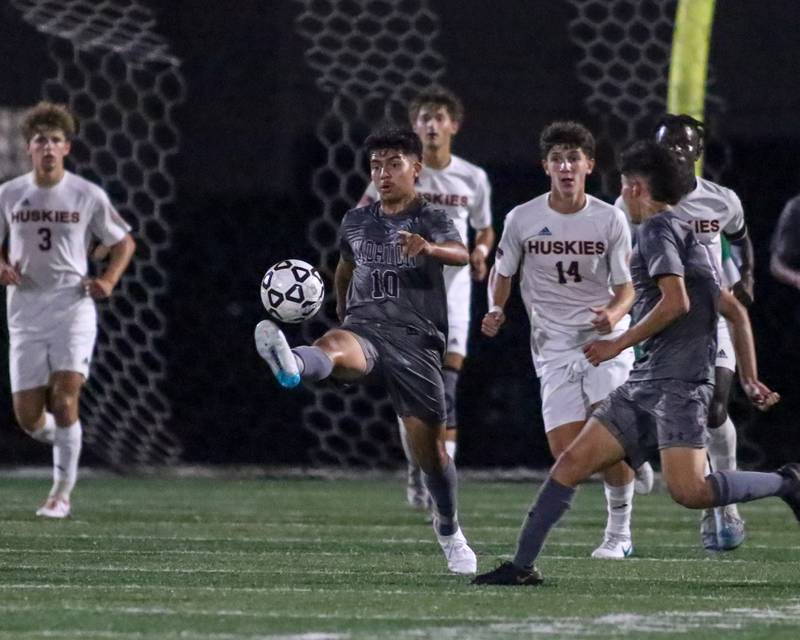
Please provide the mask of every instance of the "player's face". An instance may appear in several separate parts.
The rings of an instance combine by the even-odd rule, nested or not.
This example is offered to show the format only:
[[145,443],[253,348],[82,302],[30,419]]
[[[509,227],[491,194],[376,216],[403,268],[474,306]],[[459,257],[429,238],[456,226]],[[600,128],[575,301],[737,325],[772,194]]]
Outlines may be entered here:
[[452,119],[446,107],[437,105],[423,105],[419,110],[412,127],[426,149],[436,150],[440,148],[450,148],[452,138],[458,131],[459,123]]
[[399,150],[387,149],[380,149],[372,152],[370,158],[370,167],[371,179],[379,194],[381,201],[387,204],[395,203],[414,196],[415,192],[415,184],[421,170],[421,163],[415,156],[406,154]]
[[591,173],[594,166],[594,160],[587,157],[583,149],[559,145],[555,145],[548,153],[543,165],[545,172],[551,179],[551,191],[559,196],[567,198],[582,194],[585,190],[586,176]]
[[28,152],[32,160],[33,168],[37,174],[57,174],[64,170],[64,158],[70,153],[70,143],[61,129],[39,129],[28,142]]
[[656,133],[656,142],[673,152],[683,167],[690,167],[693,172],[694,164],[699,158],[702,152],[702,141],[699,135],[695,129],[686,125],[678,125],[669,127],[665,126],[660,127]]

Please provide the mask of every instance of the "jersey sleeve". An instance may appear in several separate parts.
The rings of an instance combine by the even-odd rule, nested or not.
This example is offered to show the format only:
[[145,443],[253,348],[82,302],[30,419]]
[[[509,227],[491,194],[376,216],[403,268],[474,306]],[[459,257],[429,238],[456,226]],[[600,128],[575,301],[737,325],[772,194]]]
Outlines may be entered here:
[[455,241],[461,243],[462,239],[453,222],[444,210],[438,209],[429,209],[425,231],[429,241],[437,244],[449,241]]
[[119,242],[130,232],[131,228],[115,209],[108,196],[104,191],[98,188],[93,195],[95,203],[92,212],[90,226],[92,234],[99,239],[104,246],[111,246]]
[[491,226],[492,222],[491,209],[491,186],[485,172],[480,172],[476,188],[474,201],[472,206],[469,211],[469,221],[472,228],[477,230],[481,230]]
[[375,202],[379,199],[379,195],[374,183],[371,181],[367,183],[366,188],[357,205],[357,207],[361,207],[366,206]]
[[736,240],[742,237],[746,230],[743,208],[741,201],[737,194],[731,190],[727,190],[727,195],[728,205],[730,213],[730,217],[722,230],[731,240]]
[[609,245],[607,254],[610,282],[613,286],[631,282],[630,264],[631,246],[631,233],[625,215],[621,210],[614,208],[609,237]]
[[685,268],[678,245],[677,239],[668,222],[660,220],[653,220],[652,222],[639,230],[638,241],[639,250],[646,263],[649,275],[654,279],[659,276],[670,275],[684,276]]
[[500,275],[507,277],[512,277],[518,270],[522,253],[521,244],[521,240],[518,236],[518,232],[516,222],[515,210],[512,210],[506,217],[504,223],[504,227],[496,253],[495,264],[495,271]]

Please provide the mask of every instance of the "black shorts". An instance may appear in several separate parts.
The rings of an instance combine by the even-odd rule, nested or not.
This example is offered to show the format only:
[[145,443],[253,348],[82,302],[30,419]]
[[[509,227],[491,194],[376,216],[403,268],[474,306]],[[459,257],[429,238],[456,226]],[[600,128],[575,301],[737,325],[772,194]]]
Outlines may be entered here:
[[709,405],[713,394],[714,384],[669,379],[637,382],[628,381],[616,389],[595,409],[592,416],[604,424],[619,441],[626,452],[626,458],[634,469],[657,454],[658,450],[674,447],[704,448],[708,440],[707,426]]
[[442,374],[442,356],[443,346],[440,340],[410,327],[401,327],[372,322],[368,324],[350,321],[343,324],[340,328],[354,334],[361,345],[367,360],[368,372],[374,367],[382,375],[396,413],[401,417],[413,417],[433,426],[444,424],[446,417],[445,395]]

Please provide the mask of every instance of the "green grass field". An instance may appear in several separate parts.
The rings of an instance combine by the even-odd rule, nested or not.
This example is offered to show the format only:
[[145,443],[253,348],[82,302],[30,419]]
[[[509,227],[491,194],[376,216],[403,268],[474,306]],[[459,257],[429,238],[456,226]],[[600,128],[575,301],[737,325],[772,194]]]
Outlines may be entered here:
[[[582,488],[572,509],[550,540],[539,563],[547,582],[536,588],[477,588],[448,573],[429,525],[404,505],[404,489],[399,479],[306,480],[179,478],[124,478],[108,476],[83,479],[76,492],[73,518],[65,522],[39,521],[32,514],[50,484],[45,480],[0,478],[0,639],[202,639],[461,638],[800,638],[800,529],[781,500],[773,499],[741,508],[749,524],[749,539],[742,549],[714,557],[698,547],[697,514],[672,504],[663,492],[638,499],[634,513],[635,558],[615,562],[592,560],[587,556],[599,541],[605,517],[600,484]],[[504,483],[469,480],[462,482],[460,520],[484,571],[512,552],[521,518],[535,492],[535,483]]]

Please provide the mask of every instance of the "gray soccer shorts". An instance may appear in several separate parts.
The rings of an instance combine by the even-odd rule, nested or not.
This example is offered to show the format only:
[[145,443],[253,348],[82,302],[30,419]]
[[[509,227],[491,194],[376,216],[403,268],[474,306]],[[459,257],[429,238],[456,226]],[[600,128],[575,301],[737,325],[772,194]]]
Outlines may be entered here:
[[374,365],[376,372],[381,374],[391,399],[395,411],[401,418],[406,416],[415,417],[432,426],[439,426],[446,421],[445,393],[441,367],[443,346],[441,340],[408,327],[401,327],[375,322],[366,323],[347,321],[340,328],[355,335],[364,352],[370,371]]
[[713,393],[713,384],[692,382],[670,379],[638,382],[629,381],[616,389],[595,409],[592,416],[604,424],[619,441],[626,452],[626,459],[633,468],[637,468],[656,454],[658,450],[675,447],[705,448],[708,438],[707,428],[708,410]]

